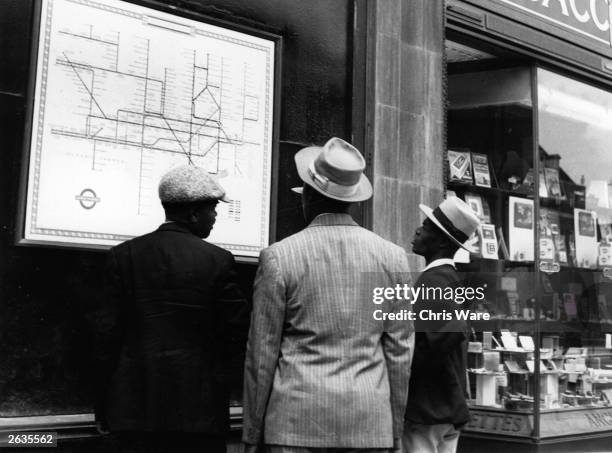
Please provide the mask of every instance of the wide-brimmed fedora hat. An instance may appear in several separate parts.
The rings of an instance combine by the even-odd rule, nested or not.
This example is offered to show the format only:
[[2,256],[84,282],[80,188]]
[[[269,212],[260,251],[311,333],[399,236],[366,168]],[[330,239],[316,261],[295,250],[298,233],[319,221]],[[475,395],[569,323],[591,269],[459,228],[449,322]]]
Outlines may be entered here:
[[449,197],[433,210],[429,207],[423,204],[418,205],[425,214],[435,225],[458,245],[473,254],[475,250],[464,244],[477,229],[480,224],[479,218],[465,202],[457,197]]
[[[339,138],[335,137],[327,141],[323,147],[315,146],[304,148],[295,155],[295,162],[299,176],[304,182],[325,196],[337,200],[351,202],[357,202],[369,199],[372,195],[372,187],[370,182],[363,172],[366,166],[365,160],[359,151],[349,143]],[[298,193],[302,193],[302,187],[291,189]]]

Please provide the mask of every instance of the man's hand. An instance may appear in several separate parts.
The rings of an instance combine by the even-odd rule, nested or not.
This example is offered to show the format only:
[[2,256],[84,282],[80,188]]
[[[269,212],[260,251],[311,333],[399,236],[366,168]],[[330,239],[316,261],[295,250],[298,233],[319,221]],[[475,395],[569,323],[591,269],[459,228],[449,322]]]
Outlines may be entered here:
[[396,439],[398,438],[394,439],[394,443],[393,448],[392,447],[389,451],[389,453],[403,453],[402,443],[401,439]]

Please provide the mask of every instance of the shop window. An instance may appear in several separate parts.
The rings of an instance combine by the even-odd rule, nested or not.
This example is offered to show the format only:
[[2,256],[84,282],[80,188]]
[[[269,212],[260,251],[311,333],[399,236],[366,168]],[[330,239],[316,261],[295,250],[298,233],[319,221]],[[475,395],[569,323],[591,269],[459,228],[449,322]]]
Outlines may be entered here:
[[[461,253],[456,256],[458,268],[472,284],[485,288],[485,300],[470,308],[488,315],[488,320],[472,322],[472,336],[468,356],[468,394],[472,415],[468,430],[492,432],[516,436],[532,436],[536,377],[534,361],[536,293],[534,289],[534,208],[532,186],[529,182],[533,169],[533,116],[530,67],[518,67],[454,74],[449,77],[448,141],[447,160],[447,195],[455,195],[465,200],[481,219],[482,225],[470,241],[474,254]],[[500,413],[514,413],[513,420],[500,423]],[[517,238],[528,238],[525,245]]]
[[465,431],[519,437],[548,438],[612,430],[608,417],[612,408],[612,147],[612,93],[529,63],[510,66],[475,51],[476,61],[450,62],[448,82],[448,129],[446,159],[446,193],[464,199],[481,219],[482,225],[470,241],[475,253],[457,255],[458,268],[474,284],[486,286],[486,299],[470,309],[487,314],[489,319],[472,322],[472,337],[468,353],[469,400],[472,418]]
[[[541,436],[581,433],[585,426],[597,431],[611,428],[598,420],[605,420],[612,404],[612,150],[612,93],[543,69],[537,69],[538,128],[540,185],[538,192],[539,210],[538,223],[538,268],[542,282],[540,327],[542,347],[541,359],[555,367],[555,373],[541,378],[543,384],[540,397],[542,410]],[[561,432],[553,421],[559,411],[565,419],[576,422]]]

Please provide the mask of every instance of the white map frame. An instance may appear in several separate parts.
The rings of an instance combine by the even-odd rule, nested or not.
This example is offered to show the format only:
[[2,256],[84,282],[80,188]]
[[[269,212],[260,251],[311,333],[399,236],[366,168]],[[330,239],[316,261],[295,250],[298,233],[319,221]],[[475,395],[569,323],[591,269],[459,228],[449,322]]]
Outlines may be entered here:
[[20,244],[41,244],[83,248],[106,248],[156,229],[165,218],[157,194],[157,183],[162,174],[174,166],[189,163],[202,166],[218,177],[232,202],[219,204],[217,222],[208,240],[242,257],[255,258],[270,240],[275,107],[277,41],[263,33],[258,36],[119,0],[42,0],[34,85],[31,128],[26,156],[27,179],[24,195]]

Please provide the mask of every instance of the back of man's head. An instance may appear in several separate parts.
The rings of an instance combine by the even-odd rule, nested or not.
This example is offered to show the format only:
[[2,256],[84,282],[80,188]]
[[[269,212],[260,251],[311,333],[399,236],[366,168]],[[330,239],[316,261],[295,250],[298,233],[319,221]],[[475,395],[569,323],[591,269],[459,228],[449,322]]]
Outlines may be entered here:
[[183,165],[172,169],[163,175],[160,181],[158,189],[159,197],[162,205],[201,202],[220,200],[227,201],[225,191],[215,179],[203,168],[192,165]]
[[352,203],[333,199],[325,196],[307,184],[304,184],[302,194],[302,205],[305,217],[308,223],[318,215],[324,213],[348,213],[349,210]]
[[227,201],[224,190],[214,178],[204,169],[191,165],[177,167],[169,171],[161,178],[158,189],[160,199],[166,215],[166,220],[179,222],[187,226],[192,232],[200,237],[207,237],[210,233],[215,222],[216,214],[215,208],[219,200]]

